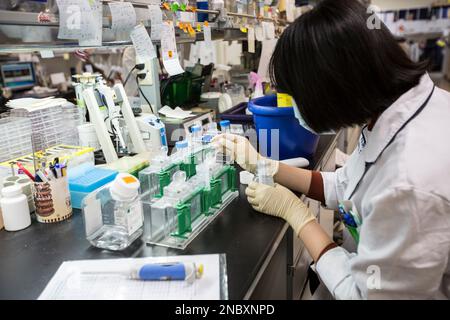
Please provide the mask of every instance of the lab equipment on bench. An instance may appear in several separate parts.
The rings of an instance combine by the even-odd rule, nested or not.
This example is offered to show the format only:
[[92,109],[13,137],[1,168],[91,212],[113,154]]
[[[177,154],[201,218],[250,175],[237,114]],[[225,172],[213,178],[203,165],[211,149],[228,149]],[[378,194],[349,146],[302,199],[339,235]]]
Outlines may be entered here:
[[91,123],[85,123],[77,127],[79,136],[79,143],[81,146],[94,148],[94,151],[98,151],[101,150],[101,147],[96,134],[95,125]]
[[271,95],[255,99],[249,102],[249,109],[253,114],[254,121],[258,136],[258,141],[260,153],[275,160],[282,160],[300,157],[311,159],[315,152],[319,141],[319,136],[312,133],[301,126],[295,117],[293,107],[277,108],[277,95]]
[[[118,152],[128,152],[128,147],[125,141],[119,119],[123,117],[126,127],[128,133],[132,142],[133,150],[137,153],[141,153],[146,151],[146,147],[140,130],[138,126],[124,89],[122,84],[118,83],[113,88],[109,88],[101,82],[95,88],[86,88],[83,92],[83,97],[89,111],[91,121],[95,126],[96,132],[107,163],[118,160]],[[108,115],[105,120],[100,109],[103,105],[107,106],[108,111]],[[112,137],[116,144],[116,148],[114,147]]]
[[120,172],[121,173],[127,173],[132,175],[138,177],[139,172],[143,170],[149,166],[149,160],[147,152],[142,154],[138,154],[133,156],[125,156],[115,161],[101,166],[103,168]]
[[238,196],[236,184],[236,171],[234,167],[217,163],[214,155],[207,157],[203,163],[197,166],[197,174],[189,179],[186,179],[186,173],[182,171],[176,172],[173,176],[172,182],[164,188],[164,195],[150,204],[150,210],[145,210],[146,222],[146,241],[151,244],[175,248],[183,249],[234,199]]
[[143,216],[142,203],[139,196],[139,180],[129,174],[119,173],[112,182],[94,191],[84,198],[83,203],[83,214],[87,239],[93,246],[114,251],[125,249],[143,234]]
[[189,263],[174,262],[170,263],[151,263],[135,265],[127,270],[119,271],[84,271],[83,274],[100,275],[121,274],[127,278],[132,280],[155,281],[185,281],[190,284],[191,284],[197,279],[202,277],[204,270],[203,264],[196,265],[195,263]]
[[[165,126],[163,122],[156,115],[143,113],[139,115],[136,119],[137,124],[143,138],[145,145],[147,151],[153,152],[167,146],[167,140]],[[134,145],[132,145],[131,151],[134,151]]]
[[77,126],[82,123],[82,117],[78,108],[73,104],[64,99],[55,99],[51,98],[39,99],[24,99],[10,100],[6,105],[11,108],[9,116],[19,118],[26,118],[31,121],[32,137],[34,151],[43,150],[60,144],[69,145],[78,145],[79,141]]
[[69,181],[69,187],[72,205],[73,208],[80,209],[82,208],[82,202],[85,197],[90,193],[110,182],[114,180],[118,173],[117,171],[110,170],[96,167],[92,164],[86,163],[72,169],[68,177]]
[[18,175],[18,170],[17,163],[19,163],[28,171],[33,175],[35,172],[35,167],[45,162],[46,163],[53,162],[57,157],[60,163],[66,162],[67,168],[69,172],[72,168],[84,163],[89,163],[94,164],[94,149],[90,148],[66,145],[58,145],[42,150],[36,151],[30,154],[25,154],[20,157],[0,163],[0,171],[9,171],[12,165]]
[[0,119],[0,162],[8,160],[32,153],[33,150],[32,145],[32,131],[30,119],[11,117],[8,117]]
[[87,114],[86,104],[83,95],[83,91],[88,88],[94,88],[96,85],[97,78],[101,78],[100,74],[84,73],[80,75],[73,75],[74,82],[72,84],[75,90],[76,102],[79,109],[83,116],[83,123],[86,122],[86,112]]
[[192,117],[185,119],[175,119],[162,116],[161,120],[165,125],[166,129],[167,141],[169,147],[174,147],[176,140],[177,142],[180,138],[184,139],[189,136],[190,132],[192,126],[199,124],[203,127],[213,122],[211,113],[207,111],[203,112],[194,112]]

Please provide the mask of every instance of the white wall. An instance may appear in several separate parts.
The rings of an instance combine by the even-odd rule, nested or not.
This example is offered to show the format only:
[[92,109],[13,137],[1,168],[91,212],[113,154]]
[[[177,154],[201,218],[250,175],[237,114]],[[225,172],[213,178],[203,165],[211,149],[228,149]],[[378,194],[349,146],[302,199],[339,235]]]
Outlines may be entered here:
[[392,10],[403,9],[414,8],[423,7],[431,5],[436,0],[371,0],[372,4],[378,6],[381,10],[385,11],[386,10]]

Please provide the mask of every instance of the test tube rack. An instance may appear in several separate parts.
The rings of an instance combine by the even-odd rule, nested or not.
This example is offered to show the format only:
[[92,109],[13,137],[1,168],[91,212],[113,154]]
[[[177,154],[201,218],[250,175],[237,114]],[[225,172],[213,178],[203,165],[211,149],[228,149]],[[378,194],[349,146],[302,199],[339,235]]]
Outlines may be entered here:
[[32,134],[35,151],[49,148],[59,144],[72,145],[78,145],[79,143],[77,126],[81,124],[82,120],[82,116],[79,110],[75,105],[67,102],[57,106],[50,104],[47,108],[46,106],[30,110],[26,109],[13,109],[9,112],[12,117],[23,118],[28,118],[31,122]]
[[165,208],[163,212],[150,209],[150,206],[146,206],[144,200],[145,231],[146,241],[148,244],[180,249],[185,249],[192,240],[202,231],[238,196],[236,176],[236,170],[233,166],[225,165],[218,172],[214,174],[208,186],[203,186],[195,188],[188,196],[179,201],[176,205]]
[[31,139],[32,135],[31,124],[29,119],[18,118],[14,117],[6,117],[1,119],[0,120],[0,162],[23,156],[25,154],[32,153],[32,143]]

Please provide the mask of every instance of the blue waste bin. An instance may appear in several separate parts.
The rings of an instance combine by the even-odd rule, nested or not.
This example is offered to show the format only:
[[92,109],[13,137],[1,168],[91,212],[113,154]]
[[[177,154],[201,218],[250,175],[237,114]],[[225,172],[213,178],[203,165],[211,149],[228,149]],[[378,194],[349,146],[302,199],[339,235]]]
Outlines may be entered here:
[[[255,125],[258,135],[258,140],[259,150],[261,154],[277,160],[282,160],[303,157],[310,160],[316,151],[319,139],[318,135],[312,133],[301,126],[296,118],[292,107],[282,108],[277,108],[277,99],[276,95],[269,95],[250,101],[248,106],[253,115]],[[272,134],[276,138],[277,132],[272,130],[277,128],[279,136],[279,145],[278,152],[276,152],[277,147],[272,147],[272,142],[276,144],[276,140],[272,141]],[[274,153],[280,154],[272,154],[272,148]]]

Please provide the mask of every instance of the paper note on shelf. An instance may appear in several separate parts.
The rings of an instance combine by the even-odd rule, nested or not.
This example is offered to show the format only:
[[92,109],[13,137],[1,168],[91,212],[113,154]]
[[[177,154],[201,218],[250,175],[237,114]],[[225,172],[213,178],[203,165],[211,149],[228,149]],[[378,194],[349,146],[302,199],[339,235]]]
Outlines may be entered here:
[[81,8],[79,0],[55,0],[58,7],[59,15],[59,24],[58,39],[70,39],[74,40],[79,38],[81,34]]
[[129,31],[135,27],[136,23],[136,13],[133,6],[130,2],[112,2],[108,4],[111,12],[112,20],[111,29],[118,32],[125,31]]
[[140,24],[134,28],[130,35],[132,41],[136,52],[136,56],[141,58],[143,60],[151,59],[156,58],[156,52],[151,39],[144,25]]
[[248,27],[248,33],[247,31],[248,37],[248,52],[251,53],[255,53],[255,29],[252,27]]
[[79,46],[102,46],[102,28],[103,24],[102,17],[102,2],[99,0],[83,0],[80,2],[81,18],[81,31],[79,39]]
[[192,112],[190,111],[186,111],[180,108],[181,107],[175,107],[177,108],[173,109],[168,106],[165,106],[158,110],[158,112],[168,118],[181,119],[185,119],[193,116]]
[[[219,300],[221,296],[221,266],[220,255],[213,255],[180,256],[162,257],[152,257],[132,259],[86,260],[65,262],[61,265],[40,296],[39,300],[140,300],[205,300],[210,299]],[[128,279],[123,273],[138,265],[149,263],[165,263],[167,262],[191,262],[204,265],[204,272],[201,278],[197,279],[191,285],[186,281],[144,281]]]
[[275,27],[274,23],[265,21],[264,22],[263,20],[262,25],[264,32],[264,38],[268,40],[271,40],[275,38]]
[[174,26],[172,22],[168,21],[163,23],[161,38],[161,50],[163,59],[163,63],[164,67],[169,75],[172,76],[180,74],[184,72],[183,68],[181,66],[178,56],[175,34]]
[[209,25],[204,25],[203,28],[204,36],[204,40],[208,45],[212,45],[212,41],[211,28]]
[[264,81],[269,81],[269,69],[270,59],[277,43],[277,39],[273,39],[271,40],[264,40],[262,43],[262,51],[258,69],[258,74],[262,79]]
[[54,58],[54,52],[51,50],[40,50],[40,54],[41,58],[46,59],[50,58]]
[[154,40],[161,40],[162,25],[163,23],[162,12],[159,6],[160,5],[149,5],[148,8],[150,14],[151,26],[151,38]]

